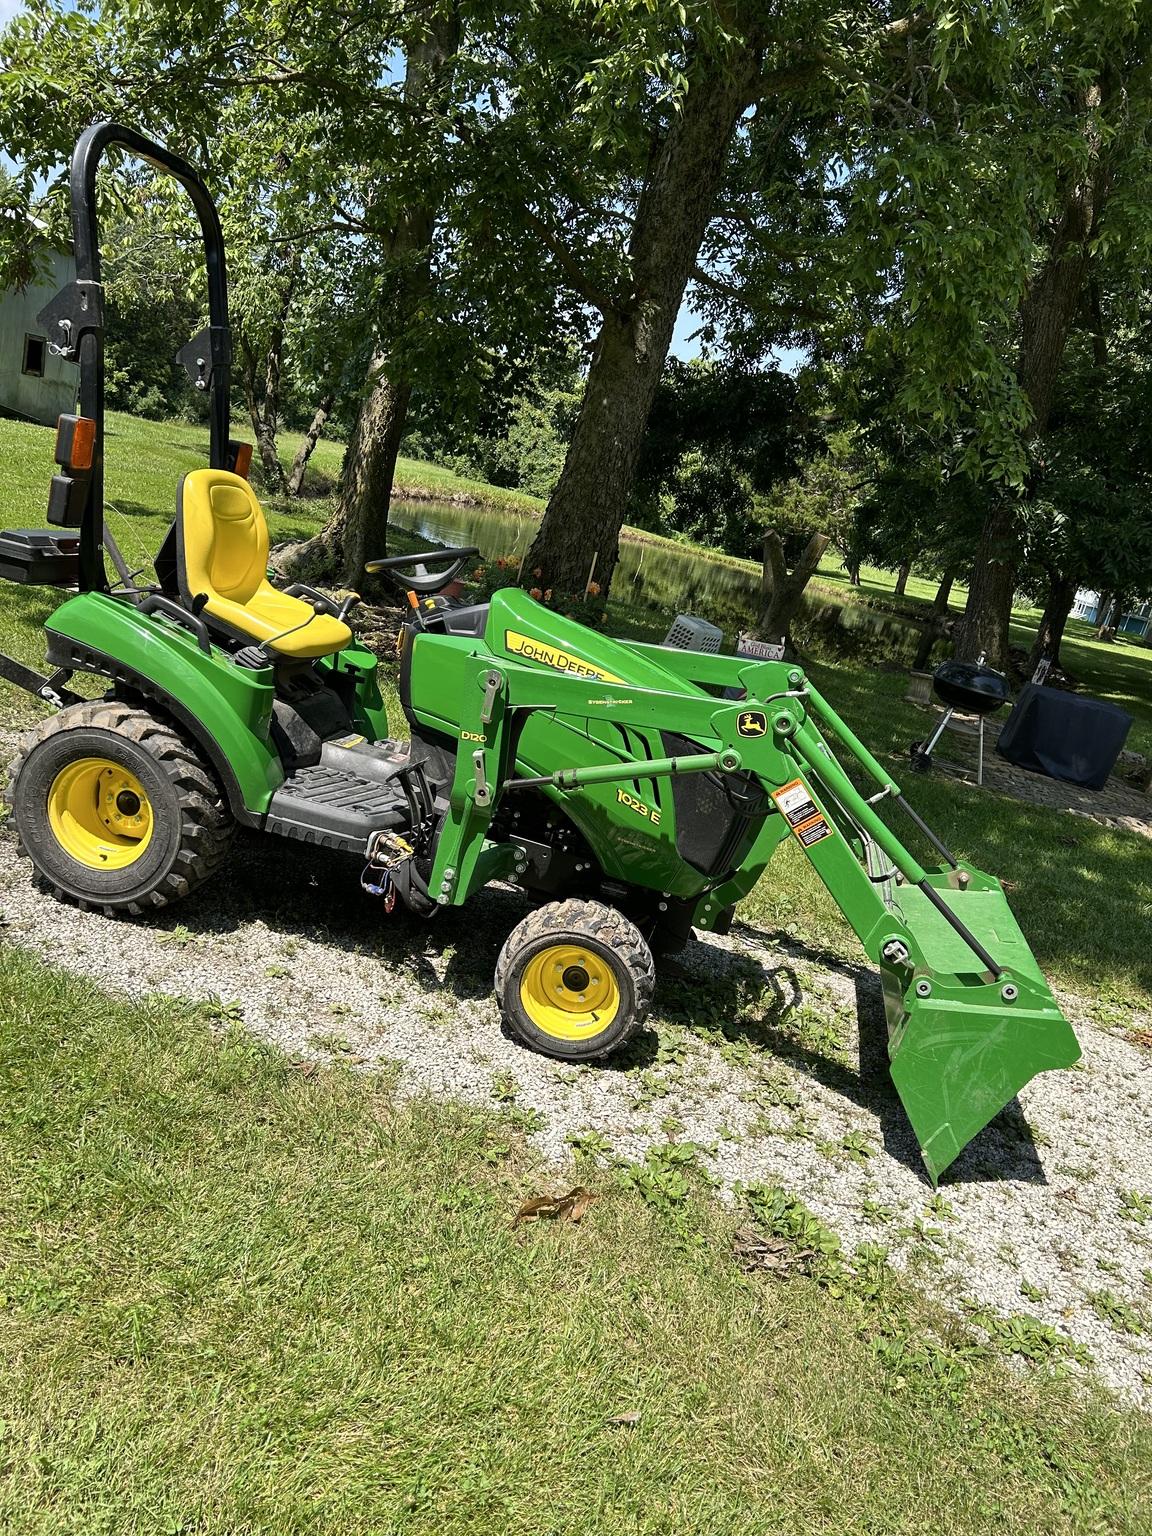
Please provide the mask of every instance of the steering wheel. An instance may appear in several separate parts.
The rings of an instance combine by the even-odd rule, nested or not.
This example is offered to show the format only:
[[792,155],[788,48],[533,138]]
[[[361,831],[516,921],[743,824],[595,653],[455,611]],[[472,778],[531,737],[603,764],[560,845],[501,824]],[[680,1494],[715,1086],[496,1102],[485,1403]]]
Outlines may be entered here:
[[[371,560],[364,565],[368,573],[387,573],[403,587],[421,594],[432,594],[440,591],[458,577],[470,559],[480,554],[479,547],[451,548]],[[428,572],[427,566],[445,561],[451,562],[445,570]],[[413,567],[411,573],[405,576],[399,573],[407,567]]]

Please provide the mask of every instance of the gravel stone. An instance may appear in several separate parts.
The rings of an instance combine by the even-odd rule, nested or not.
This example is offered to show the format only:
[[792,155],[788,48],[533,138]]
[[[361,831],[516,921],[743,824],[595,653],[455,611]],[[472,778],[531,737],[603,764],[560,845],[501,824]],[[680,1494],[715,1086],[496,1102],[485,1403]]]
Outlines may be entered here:
[[[1152,1322],[1152,1217],[1126,1211],[1123,1196],[1152,1198],[1152,1054],[1091,1018],[1087,999],[1060,997],[1084,1048],[1079,1069],[1041,1074],[965,1152],[947,1175],[936,1203],[887,1072],[882,1003],[873,969],[737,925],[728,937],[700,939],[659,972],[652,1014],[622,1063],[573,1067],[531,1054],[503,1036],[490,987],[499,948],[526,905],[511,889],[491,887],[464,911],[445,909],[429,925],[394,913],[359,889],[356,861],[242,833],[225,868],[189,899],[142,920],[115,920],[60,904],[36,888],[9,826],[0,826],[0,906],[8,938],[112,991],[239,1002],[248,1029],[296,1058],[351,1060],[366,1069],[396,1066],[400,1092],[494,1104],[494,1089],[540,1119],[532,1138],[540,1152],[559,1163],[570,1155],[570,1137],[594,1131],[630,1162],[670,1134],[697,1144],[725,1199],[739,1183],[777,1182],[807,1203],[851,1247],[866,1241],[886,1246],[895,1264],[954,1307],[970,1298],[1005,1315],[1028,1313],[1088,1348],[1102,1378],[1127,1399],[1152,1407],[1152,1336],[1121,1333],[1095,1310],[1092,1297],[1108,1292]],[[1152,1017],[1128,1018],[1126,1026],[1152,1041]]]

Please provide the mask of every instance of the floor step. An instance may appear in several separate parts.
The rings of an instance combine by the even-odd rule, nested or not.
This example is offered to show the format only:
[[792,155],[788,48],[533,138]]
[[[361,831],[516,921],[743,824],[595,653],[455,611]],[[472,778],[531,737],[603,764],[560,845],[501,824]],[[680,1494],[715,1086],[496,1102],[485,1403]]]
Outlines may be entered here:
[[322,763],[295,769],[273,795],[266,815],[265,830],[325,847],[363,853],[371,834],[381,829],[406,830],[411,822],[408,797],[399,773],[384,782]]

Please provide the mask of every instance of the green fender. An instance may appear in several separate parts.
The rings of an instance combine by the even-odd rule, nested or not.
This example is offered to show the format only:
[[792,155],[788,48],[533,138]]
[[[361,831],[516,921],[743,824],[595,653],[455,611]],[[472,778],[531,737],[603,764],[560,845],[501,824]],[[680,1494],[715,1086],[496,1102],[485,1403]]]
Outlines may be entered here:
[[133,605],[96,591],[69,598],[46,622],[49,660],[56,665],[109,677],[164,709],[200,747],[218,775],[236,819],[253,825],[264,814],[273,791],[284,781],[283,767],[268,735],[274,692],[270,672],[238,668],[218,650],[202,651],[193,632],[160,615],[146,615]]

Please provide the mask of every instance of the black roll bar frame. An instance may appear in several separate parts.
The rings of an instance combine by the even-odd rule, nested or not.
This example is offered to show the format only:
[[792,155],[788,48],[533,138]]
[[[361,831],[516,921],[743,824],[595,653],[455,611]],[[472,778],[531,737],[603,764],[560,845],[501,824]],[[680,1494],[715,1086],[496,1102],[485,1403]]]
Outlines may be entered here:
[[95,324],[79,329],[74,360],[80,366],[79,412],[96,423],[93,464],[80,524],[79,590],[108,590],[101,549],[106,542],[103,499],[105,354],[100,301],[102,294],[101,261],[96,192],[97,170],[107,149],[121,147],[178,181],[189,195],[199,219],[207,273],[210,323],[206,340],[210,363],[197,384],[209,393],[211,468],[229,468],[229,431],[231,350],[224,241],[216,206],[197,172],[188,162],[134,130],[108,120],[88,127],[75,145],[70,168],[70,204],[77,277],[75,291],[87,311],[95,300]]

